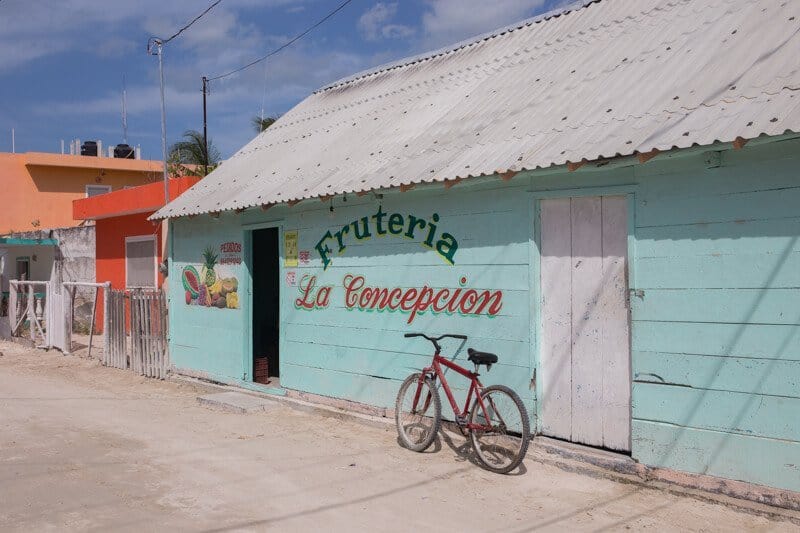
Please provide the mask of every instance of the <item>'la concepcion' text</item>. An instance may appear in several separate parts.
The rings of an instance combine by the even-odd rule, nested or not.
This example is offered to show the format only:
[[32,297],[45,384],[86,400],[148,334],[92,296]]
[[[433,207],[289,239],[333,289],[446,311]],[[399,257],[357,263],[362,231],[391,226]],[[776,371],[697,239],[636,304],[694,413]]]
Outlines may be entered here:
[[[409,313],[407,323],[411,324],[418,314],[430,311],[434,314],[445,313],[452,314],[497,316],[502,308],[502,291],[468,289],[463,287],[467,282],[465,277],[460,278],[460,288],[431,288],[426,285],[421,288],[391,288],[367,287],[365,277],[360,275],[346,275],[343,280],[344,296],[344,304],[347,309],[390,311],[398,310]],[[294,303],[297,308],[306,310],[323,309],[328,307],[333,286],[327,285],[317,287],[317,276],[307,275],[300,280],[299,287],[301,295]]]

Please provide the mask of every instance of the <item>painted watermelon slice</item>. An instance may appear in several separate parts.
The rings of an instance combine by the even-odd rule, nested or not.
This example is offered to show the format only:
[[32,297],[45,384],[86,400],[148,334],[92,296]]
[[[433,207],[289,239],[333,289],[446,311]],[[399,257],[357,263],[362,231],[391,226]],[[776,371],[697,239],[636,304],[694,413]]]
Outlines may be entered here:
[[182,272],[182,282],[185,289],[190,292],[192,298],[198,298],[200,289],[199,275],[197,271],[193,266],[189,265],[184,268]]

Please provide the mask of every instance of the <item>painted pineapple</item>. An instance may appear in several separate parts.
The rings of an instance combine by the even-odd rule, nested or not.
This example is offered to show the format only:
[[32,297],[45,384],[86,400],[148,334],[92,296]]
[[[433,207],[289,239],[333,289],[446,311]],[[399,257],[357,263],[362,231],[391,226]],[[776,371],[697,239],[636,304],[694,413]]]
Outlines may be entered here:
[[217,275],[214,269],[218,259],[218,255],[214,252],[214,248],[209,246],[204,250],[202,255],[204,259],[203,270],[204,268],[204,281],[207,287],[213,286],[217,280]]

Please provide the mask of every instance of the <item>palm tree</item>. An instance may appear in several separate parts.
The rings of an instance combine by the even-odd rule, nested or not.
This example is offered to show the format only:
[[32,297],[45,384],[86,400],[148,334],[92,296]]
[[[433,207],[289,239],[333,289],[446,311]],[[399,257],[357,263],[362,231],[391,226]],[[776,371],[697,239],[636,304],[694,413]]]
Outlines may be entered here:
[[251,119],[251,123],[258,134],[264,131],[277,121],[277,117],[266,117],[256,116]]
[[221,159],[219,150],[215,147],[209,138],[207,153],[203,134],[195,130],[186,130],[183,135],[183,139],[174,143],[170,148],[168,165],[172,166],[170,171],[182,175],[188,175],[205,176],[219,164]]

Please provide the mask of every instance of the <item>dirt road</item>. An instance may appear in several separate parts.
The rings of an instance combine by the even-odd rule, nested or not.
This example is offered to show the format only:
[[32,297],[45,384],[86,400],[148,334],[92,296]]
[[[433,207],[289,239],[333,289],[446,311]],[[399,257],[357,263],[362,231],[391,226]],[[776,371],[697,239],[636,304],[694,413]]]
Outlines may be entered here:
[[129,372],[105,368],[94,361],[28,349],[0,341],[0,467],[0,529],[21,531],[64,530],[272,530],[491,531],[644,529],[796,531],[791,522],[746,513],[721,505],[625,483],[568,472],[531,454],[520,476],[495,476],[476,467],[463,456],[463,438],[448,434],[435,453],[417,454],[399,448],[393,427],[372,427],[300,411],[278,402],[263,413],[233,414],[201,407],[195,398],[208,390],[196,384],[145,380]]

